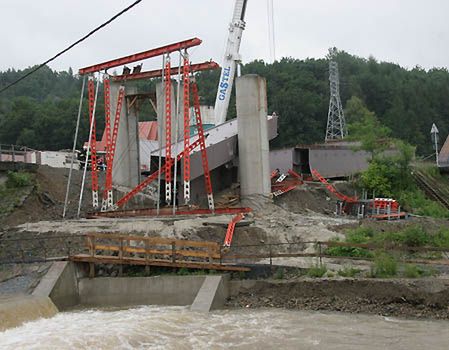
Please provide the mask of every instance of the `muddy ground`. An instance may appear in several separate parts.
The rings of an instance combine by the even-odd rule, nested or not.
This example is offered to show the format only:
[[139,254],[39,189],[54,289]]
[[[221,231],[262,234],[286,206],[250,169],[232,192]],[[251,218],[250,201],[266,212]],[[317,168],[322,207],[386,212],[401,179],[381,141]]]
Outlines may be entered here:
[[431,278],[429,279],[410,280],[394,279],[383,280],[375,279],[326,279],[278,281],[273,280],[243,281],[243,286],[234,291],[234,295],[230,297],[226,303],[227,307],[249,308],[272,307],[305,310],[376,314],[386,316],[449,319],[449,280]]
[[[83,234],[91,232],[115,233],[151,236],[174,237],[180,239],[205,240],[223,243],[228,222],[232,219],[232,215],[163,218],[75,219],[82,175],[79,171],[74,171],[72,188],[69,198],[68,220],[61,219],[69,169],[55,169],[41,166],[36,172],[36,184],[32,191],[11,214],[0,220],[0,260],[18,258],[22,256],[65,256],[86,250]],[[228,303],[228,307],[280,307],[304,309],[370,313],[399,316],[447,318],[449,314],[447,298],[449,287],[438,279],[424,279],[417,282],[403,282],[371,280],[355,281],[350,279],[343,282],[338,278],[330,280],[299,281],[289,280],[275,281],[269,280],[259,281],[232,297]],[[361,221],[348,217],[338,217],[334,214],[336,201],[321,184],[310,183],[274,199],[273,203],[265,203],[246,216],[244,221],[236,228],[230,252],[251,252],[242,246],[258,244],[265,250],[268,244],[325,241],[336,237],[343,238],[345,231],[363,224],[385,231],[395,231],[409,225],[419,224],[435,230],[448,225],[449,221],[425,218],[415,218],[394,222]],[[0,294],[11,293],[29,293],[49,264],[4,265],[0,273]],[[314,263],[313,258],[280,258],[272,260],[274,265],[308,268]],[[87,183],[82,212],[90,211],[91,194]],[[354,191],[348,183],[339,183],[336,188],[348,195],[353,195]],[[328,268],[335,271],[348,262],[325,261]],[[349,262],[362,270],[369,269],[369,262]],[[227,203],[226,193],[216,197],[216,203]],[[306,252],[313,246],[298,243],[297,247]],[[13,240],[31,239],[25,243]],[[231,205],[240,206],[234,200]],[[258,263],[270,263],[267,259]]]

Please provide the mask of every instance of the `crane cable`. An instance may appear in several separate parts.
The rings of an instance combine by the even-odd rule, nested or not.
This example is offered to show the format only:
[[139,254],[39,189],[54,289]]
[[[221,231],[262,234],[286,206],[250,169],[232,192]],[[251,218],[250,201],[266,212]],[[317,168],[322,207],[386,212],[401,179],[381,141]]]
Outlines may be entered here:
[[274,63],[276,59],[276,47],[275,42],[276,44],[275,35],[274,14],[274,0],[267,0],[267,10],[268,34],[269,48],[270,60]]
[[119,17],[131,9],[143,0],[136,0],[136,1],[124,9],[119,12],[108,20],[91,31],[80,39],[70,45],[66,48],[44,62],[21,77],[5,87],[0,90],[0,94],[18,83],[31,75],[48,64],[74,47],[88,38],[101,29],[105,27]]

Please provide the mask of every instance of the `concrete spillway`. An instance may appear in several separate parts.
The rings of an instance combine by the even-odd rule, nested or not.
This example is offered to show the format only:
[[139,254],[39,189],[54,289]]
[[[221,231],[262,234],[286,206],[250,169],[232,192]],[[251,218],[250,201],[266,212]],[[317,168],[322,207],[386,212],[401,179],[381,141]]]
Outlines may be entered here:
[[189,306],[195,304],[194,310],[205,312],[223,307],[225,299],[229,296],[228,279],[219,275],[211,276],[200,275],[190,276],[179,276],[165,275],[150,277],[111,277],[87,278],[82,265],[78,265],[71,262],[55,262],[35,289],[32,295],[0,299],[0,330],[18,326],[24,322],[42,318],[53,317],[57,312],[73,308],[112,307],[126,307],[142,305]]

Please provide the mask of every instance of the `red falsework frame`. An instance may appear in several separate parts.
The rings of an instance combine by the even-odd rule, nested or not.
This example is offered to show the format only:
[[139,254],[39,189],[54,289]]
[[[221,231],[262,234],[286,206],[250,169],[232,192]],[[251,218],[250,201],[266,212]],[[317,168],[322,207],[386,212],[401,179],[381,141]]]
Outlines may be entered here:
[[[137,73],[132,74],[128,74],[113,76],[112,79],[114,81],[124,81],[135,80],[156,78],[160,78],[163,72],[161,68],[157,70],[155,70]],[[195,72],[216,69],[220,68],[217,62],[211,61],[195,64],[190,64],[190,71]],[[170,75],[177,75],[180,67],[171,67]]]
[[98,64],[79,69],[79,74],[83,75],[108,69],[154,57],[173,52],[200,45],[202,42],[202,40],[198,38],[193,38],[187,40],[153,49],[146,51],[115,59]]

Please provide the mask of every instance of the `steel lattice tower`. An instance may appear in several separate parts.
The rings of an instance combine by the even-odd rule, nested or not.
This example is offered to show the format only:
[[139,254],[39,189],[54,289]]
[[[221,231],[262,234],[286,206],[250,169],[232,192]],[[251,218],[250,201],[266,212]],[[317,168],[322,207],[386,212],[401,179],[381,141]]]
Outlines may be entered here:
[[329,66],[330,94],[330,101],[329,105],[327,127],[325,141],[327,142],[333,140],[343,139],[347,135],[347,131],[345,119],[341,101],[340,98],[339,81],[339,77],[338,64],[334,61],[330,61]]

